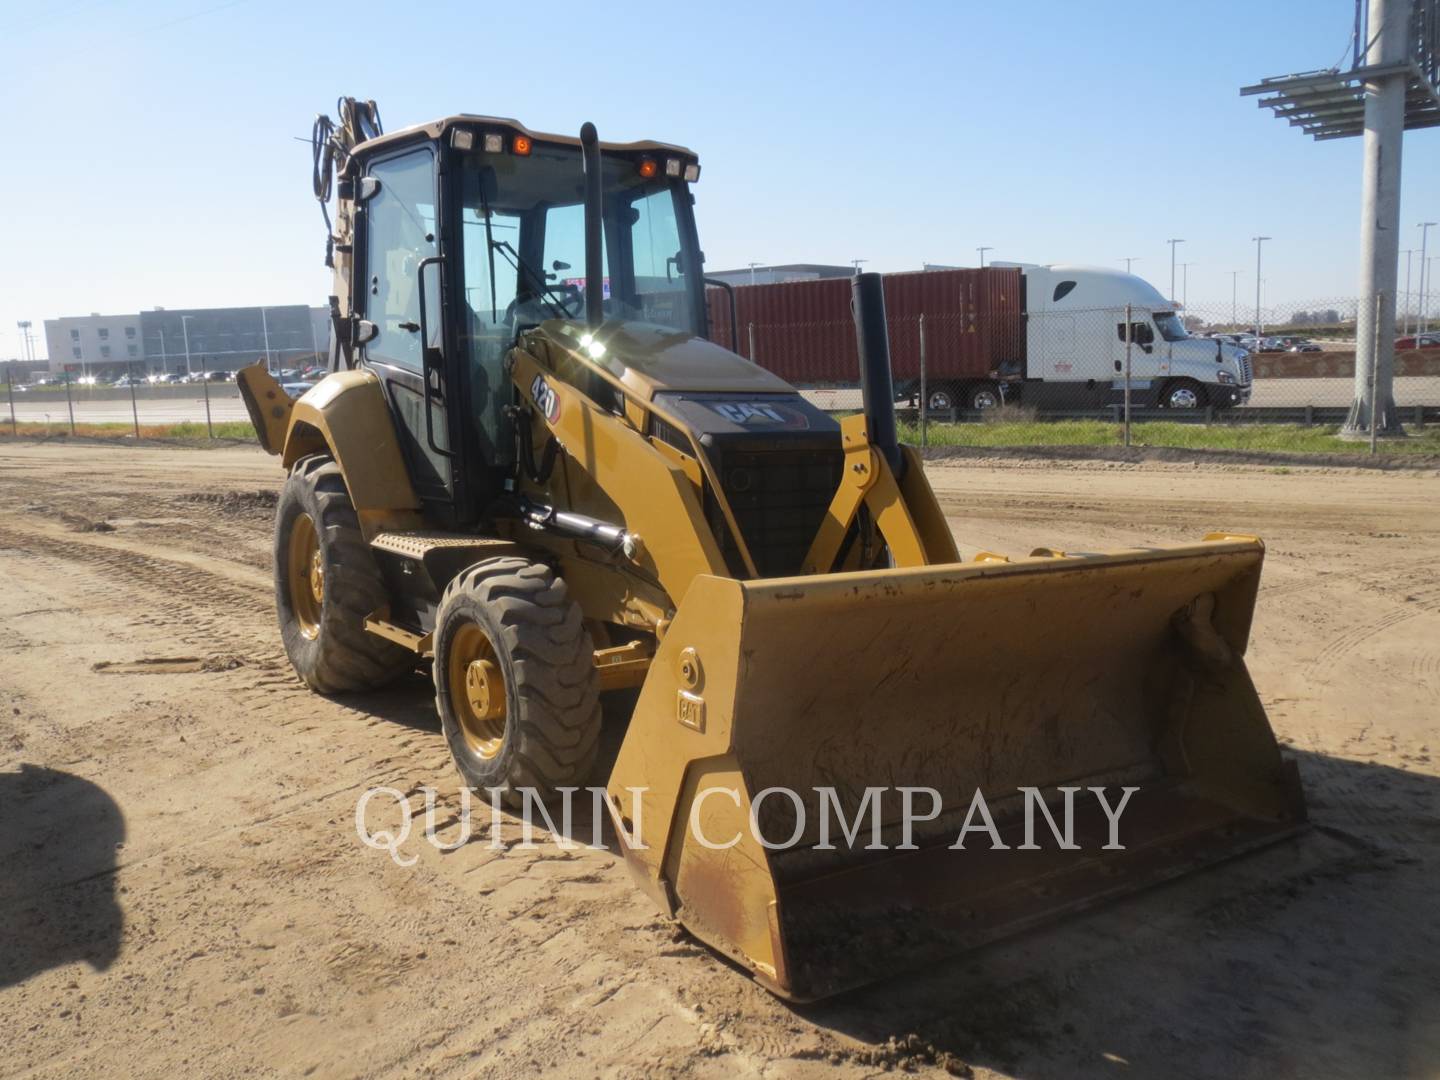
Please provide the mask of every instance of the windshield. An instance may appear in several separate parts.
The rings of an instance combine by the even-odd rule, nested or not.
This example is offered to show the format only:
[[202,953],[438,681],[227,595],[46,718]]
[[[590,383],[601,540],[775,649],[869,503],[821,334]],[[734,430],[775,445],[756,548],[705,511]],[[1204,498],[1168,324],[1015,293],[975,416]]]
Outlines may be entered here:
[[1153,317],[1157,330],[1165,341],[1172,342],[1186,339],[1188,335],[1182,322],[1174,312],[1154,312]]
[[[583,174],[580,148],[535,143],[529,156],[506,153],[470,154],[463,158],[462,211],[466,302],[479,328],[504,337],[548,318],[583,318],[585,312]],[[704,331],[691,276],[700,269],[689,224],[689,188],[682,180],[640,175],[640,158],[609,155],[603,159],[603,306],[606,317],[638,320],[697,335]]]

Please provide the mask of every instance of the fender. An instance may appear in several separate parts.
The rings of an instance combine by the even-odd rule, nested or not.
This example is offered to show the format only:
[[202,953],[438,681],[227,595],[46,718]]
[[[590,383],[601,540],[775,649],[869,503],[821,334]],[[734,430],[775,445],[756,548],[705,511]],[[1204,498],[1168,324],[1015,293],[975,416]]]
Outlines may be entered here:
[[[263,450],[278,455],[287,471],[298,459],[313,453],[329,453],[339,464],[355,509],[364,517],[369,512],[418,510],[421,504],[413,489],[380,381],[371,371],[355,370],[331,373],[297,399],[291,399],[259,363],[240,371],[236,377]],[[347,465],[351,462],[364,463],[353,471]]]

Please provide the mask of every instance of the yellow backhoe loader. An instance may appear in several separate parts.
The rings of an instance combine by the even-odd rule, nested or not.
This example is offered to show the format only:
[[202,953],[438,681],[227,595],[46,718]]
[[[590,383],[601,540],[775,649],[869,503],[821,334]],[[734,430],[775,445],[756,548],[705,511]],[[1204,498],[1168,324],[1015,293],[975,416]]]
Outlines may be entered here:
[[[373,104],[342,98],[340,124],[317,120],[315,190],[327,212],[327,261],[335,268],[330,374],[294,401],[256,364],[239,381],[262,444],[289,471],[277,508],[274,553],[280,631],[296,672],[318,692],[364,691],[429,662],[444,736],[466,784],[516,804],[528,787],[544,799],[569,786],[602,785],[621,849],[637,882],[662,910],[784,997],[812,1000],[1281,838],[1300,827],[1306,812],[1293,764],[1283,761],[1243,660],[1264,550],[1254,537],[1218,534],[1188,545],[1093,554],[1049,550],[963,562],[916,453],[898,443],[879,277],[857,274],[853,301],[865,411],[837,422],[772,374],[708,340],[706,285],[692,206],[701,167],[693,151],[660,142],[602,144],[588,123],[577,138],[532,132],[513,120],[463,114],[385,135]],[[608,776],[594,776],[603,692],[639,687],[633,713]]]

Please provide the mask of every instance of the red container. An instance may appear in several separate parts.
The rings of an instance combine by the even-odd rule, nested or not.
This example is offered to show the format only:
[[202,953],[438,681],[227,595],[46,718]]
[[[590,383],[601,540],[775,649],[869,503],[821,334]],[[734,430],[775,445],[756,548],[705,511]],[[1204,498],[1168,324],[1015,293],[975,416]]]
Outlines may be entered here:
[[[924,315],[927,379],[986,378],[1001,360],[1024,360],[1024,285],[1020,269],[987,268],[894,273],[883,276],[893,375],[897,385],[919,378],[920,315]],[[735,287],[739,344],[730,341],[729,303],[724,291],[713,287],[707,291],[711,339],[742,354],[798,386],[856,384],[859,380],[859,363],[850,305],[851,283],[847,277]]]

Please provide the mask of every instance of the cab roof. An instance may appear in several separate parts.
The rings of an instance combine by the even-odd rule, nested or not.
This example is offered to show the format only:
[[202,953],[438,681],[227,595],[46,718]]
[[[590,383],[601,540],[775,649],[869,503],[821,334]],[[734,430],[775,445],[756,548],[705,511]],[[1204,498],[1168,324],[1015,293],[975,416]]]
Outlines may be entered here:
[[[535,142],[580,146],[579,135],[564,135],[532,131],[516,119],[470,114],[459,114],[397,130],[357,144],[351,155],[363,157],[381,150],[412,141],[421,136],[439,141],[453,128],[466,128],[478,131],[497,130],[528,136]],[[598,142],[601,152],[630,153],[650,152],[655,153],[667,152],[698,162],[698,154],[680,145],[648,140],[623,143],[602,141]]]

